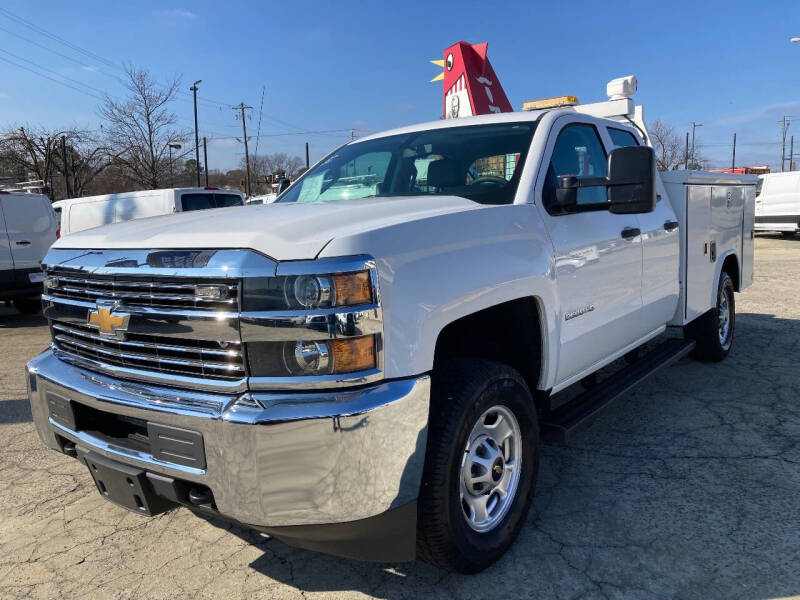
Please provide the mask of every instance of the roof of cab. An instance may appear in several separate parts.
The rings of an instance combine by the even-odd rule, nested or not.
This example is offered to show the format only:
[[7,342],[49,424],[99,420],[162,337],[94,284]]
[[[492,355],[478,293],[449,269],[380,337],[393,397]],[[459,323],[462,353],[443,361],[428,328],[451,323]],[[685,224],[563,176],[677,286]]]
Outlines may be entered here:
[[365,141],[389,136],[422,131],[474,125],[537,121],[543,114],[553,111],[547,110],[510,112],[459,118],[455,119],[442,119],[434,121],[420,123],[380,132],[360,138],[352,142],[353,144]]

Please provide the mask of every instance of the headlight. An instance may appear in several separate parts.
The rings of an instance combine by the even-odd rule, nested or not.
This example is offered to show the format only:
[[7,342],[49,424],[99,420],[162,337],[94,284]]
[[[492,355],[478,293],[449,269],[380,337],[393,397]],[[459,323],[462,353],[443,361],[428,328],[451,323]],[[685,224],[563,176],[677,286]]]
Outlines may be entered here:
[[268,377],[326,375],[359,372],[376,368],[376,336],[370,335],[353,338],[344,338],[321,341],[273,342],[249,342],[248,347],[248,357],[251,374],[258,377]]
[[243,307],[245,311],[279,311],[297,309],[303,310],[371,304],[375,297],[369,271],[363,271],[331,275],[309,275],[245,278],[243,292]]

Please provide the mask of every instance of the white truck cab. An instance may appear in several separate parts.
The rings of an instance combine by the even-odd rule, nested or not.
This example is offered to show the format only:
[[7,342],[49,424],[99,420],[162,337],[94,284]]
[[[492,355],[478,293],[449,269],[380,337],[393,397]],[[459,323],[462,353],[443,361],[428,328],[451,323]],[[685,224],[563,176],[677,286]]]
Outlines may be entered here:
[[[466,573],[484,569],[506,551],[523,525],[535,488],[541,434],[560,441],[578,433],[595,415],[651,373],[690,352],[699,360],[720,361],[731,351],[735,328],[735,296],[752,282],[754,178],[693,173],[658,175],[641,111],[630,99],[636,80],[626,78],[609,84],[610,101],[426,123],[364,137],[335,150],[293,183],[274,203],[235,211],[206,211],[83,231],[60,239],[45,258],[45,312],[53,332],[52,347],[28,364],[31,405],[38,432],[46,446],[84,461],[104,497],[141,514],[154,514],[178,505],[257,528],[299,547],[379,561],[423,559]],[[624,356],[632,363],[595,382],[598,370]],[[578,381],[589,387],[576,397],[559,393]],[[661,336],[669,326],[682,335]]]
[[67,199],[54,202],[53,206],[60,223],[60,236],[104,225],[138,219],[181,212],[187,212],[212,208],[218,208],[244,205],[244,196],[239,190],[225,190],[214,187],[200,187],[198,188],[174,188],[127,192]]
[[20,312],[27,314],[38,312],[41,308],[40,297],[42,289],[42,281],[41,262],[51,245],[56,239],[57,222],[49,199],[44,195],[24,192],[0,190],[0,300],[11,301]]

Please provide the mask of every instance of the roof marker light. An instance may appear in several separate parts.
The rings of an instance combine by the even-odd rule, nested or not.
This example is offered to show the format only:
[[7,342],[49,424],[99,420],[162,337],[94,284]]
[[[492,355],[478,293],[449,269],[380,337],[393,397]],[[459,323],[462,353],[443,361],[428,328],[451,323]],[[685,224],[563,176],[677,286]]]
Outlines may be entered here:
[[579,104],[578,98],[576,96],[568,95],[545,99],[524,102],[522,109],[524,111],[529,111],[555,108],[569,106],[574,106]]

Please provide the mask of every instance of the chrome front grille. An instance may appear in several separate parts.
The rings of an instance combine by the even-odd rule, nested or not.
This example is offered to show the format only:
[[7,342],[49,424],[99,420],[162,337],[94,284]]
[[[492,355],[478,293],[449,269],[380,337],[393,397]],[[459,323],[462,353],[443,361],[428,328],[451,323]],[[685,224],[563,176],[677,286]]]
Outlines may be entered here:
[[240,342],[222,342],[176,338],[167,338],[151,335],[125,333],[123,339],[98,333],[94,328],[70,322],[53,321],[51,325],[54,347],[58,350],[76,358],[99,362],[106,365],[216,380],[239,380],[245,376],[243,354]]
[[[51,297],[94,302],[99,299],[119,300],[122,305],[130,306],[235,312],[239,311],[239,281],[223,280],[159,278],[152,277],[104,276],[94,275],[90,277],[50,270],[48,274],[48,283],[47,292]],[[217,288],[220,297],[210,297],[197,294],[199,288]]]

